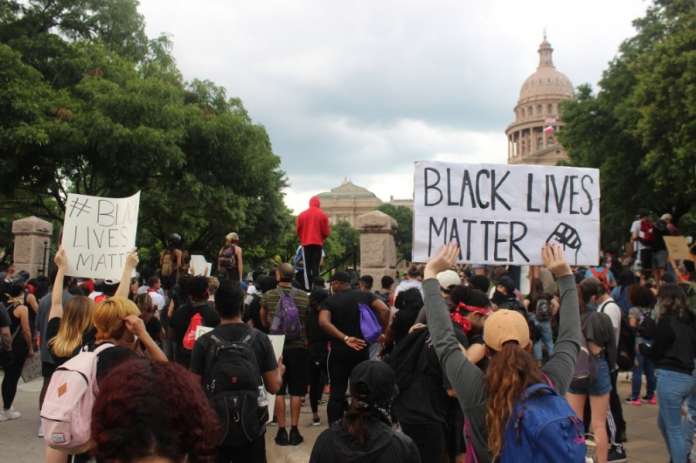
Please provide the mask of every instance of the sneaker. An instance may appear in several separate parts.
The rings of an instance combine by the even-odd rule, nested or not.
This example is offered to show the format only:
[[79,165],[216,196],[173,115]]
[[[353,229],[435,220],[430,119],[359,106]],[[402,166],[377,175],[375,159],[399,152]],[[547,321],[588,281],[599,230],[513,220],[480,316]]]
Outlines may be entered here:
[[288,434],[285,428],[279,428],[277,434],[275,438],[275,443],[280,446],[285,446],[289,445]]
[[8,420],[12,420],[17,419],[21,417],[21,413],[15,410],[11,407],[12,408],[3,410],[3,414],[7,421]]
[[0,422],[8,421],[8,419],[5,415],[3,411],[0,410]]
[[296,427],[292,427],[290,432],[289,443],[290,445],[295,446],[296,446],[302,443],[304,439],[303,438],[300,434],[298,428]]
[[312,424],[310,425],[315,426],[319,426],[321,425],[321,421],[319,417],[313,417]]
[[625,462],[627,461],[626,452],[621,444],[612,444],[609,450],[608,455],[607,461],[614,463]]
[[636,406],[640,406],[642,403],[640,399],[639,399],[628,398],[624,401],[628,404]]
[[642,398],[642,402],[645,403],[652,405],[656,405],[657,403],[656,397],[654,395],[650,398],[649,399],[646,395]]

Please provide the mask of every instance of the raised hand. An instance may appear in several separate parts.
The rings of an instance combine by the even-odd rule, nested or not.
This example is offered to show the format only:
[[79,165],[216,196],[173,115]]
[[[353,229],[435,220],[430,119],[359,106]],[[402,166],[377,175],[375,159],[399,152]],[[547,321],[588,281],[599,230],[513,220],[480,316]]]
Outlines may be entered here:
[[459,246],[454,242],[450,242],[450,243],[441,248],[439,252],[434,256],[430,260],[425,267],[424,276],[425,279],[431,278],[435,278],[437,274],[445,270],[451,269],[456,263],[459,252]]
[[136,267],[137,266],[139,262],[139,258],[138,254],[137,249],[133,249],[132,251],[128,253],[126,260],[126,266],[132,269]]
[[67,256],[62,246],[60,246],[54,258],[54,261],[57,267],[60,269],[60,268],[64,269],[68,266]]
[[553,273],[556,277],[560,277],[572,274],[570,267],[566,261],[562,246],[558,244],[552,244],[546,243],[542,249],[542,256],[545,267]]

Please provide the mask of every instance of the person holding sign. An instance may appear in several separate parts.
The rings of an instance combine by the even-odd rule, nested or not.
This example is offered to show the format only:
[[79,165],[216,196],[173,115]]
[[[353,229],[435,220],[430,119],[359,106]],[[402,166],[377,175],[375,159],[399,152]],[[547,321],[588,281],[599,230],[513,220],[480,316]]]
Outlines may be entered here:
[[[454,266],[459,254],[458,246],[450,244],[442,248],[426,265],[423,285],[428,326],[438,356],[467,420],[467,452],[474,452],[477,462],[488,463],[497,459],[502,463],[513,461],[535,461],[534,455],[544,455],[546,461],[559,461],[584,463],[586,453],[582,425],[563,397],[572,378],[581,340],[577,291],[571,270],[559,245],[545,245],[541,252],[545,265],[558,279],[561,298],[559,334],[554,353],[544,367],[540,368],[532,354],[528,325],[523,316],[514,311],[502,309],[491,315],[485,323],[483,336],[491,360],[486,374],[468,360],[454,334],[446,302],[441,294],[437,274]],[[531,428],[537,417],[547,420],[552,416],[554,425],[543,427],[544,431],[534,440],[526,436],[536,435]],[[524,430],[518,433],[525,438],[515,439],[515,430],[520,427]]]

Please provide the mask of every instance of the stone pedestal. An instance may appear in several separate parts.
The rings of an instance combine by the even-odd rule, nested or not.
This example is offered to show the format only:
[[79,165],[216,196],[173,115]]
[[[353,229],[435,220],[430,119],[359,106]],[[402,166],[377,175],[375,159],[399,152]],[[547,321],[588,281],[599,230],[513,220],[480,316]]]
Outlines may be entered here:
[[50,249],[50,244],[52,233],[52,224],[34,216],[16,220],[12,224],[12,232],[14,236],[14,247],[13,262],[18,272],[23,270],[28,272],[32,278],[42,275],[48,275],[48,268]]
[[360,255],[361,275],[371,275],[377,285],[381,277],[387,275],[395,278],[397,258],[394,232],[398,223],[390,216],[380,211],[373,211],[356,217],[356,227],[360,233]]

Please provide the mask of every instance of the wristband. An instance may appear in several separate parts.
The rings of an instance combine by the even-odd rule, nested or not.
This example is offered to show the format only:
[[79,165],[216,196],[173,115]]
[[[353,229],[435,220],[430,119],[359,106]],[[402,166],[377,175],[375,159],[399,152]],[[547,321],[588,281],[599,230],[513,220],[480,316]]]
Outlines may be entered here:
[[346,343],[347,343],[347,341],[349,338],[348,334],[347,336],[346,334],[343,338],[343,342]]

